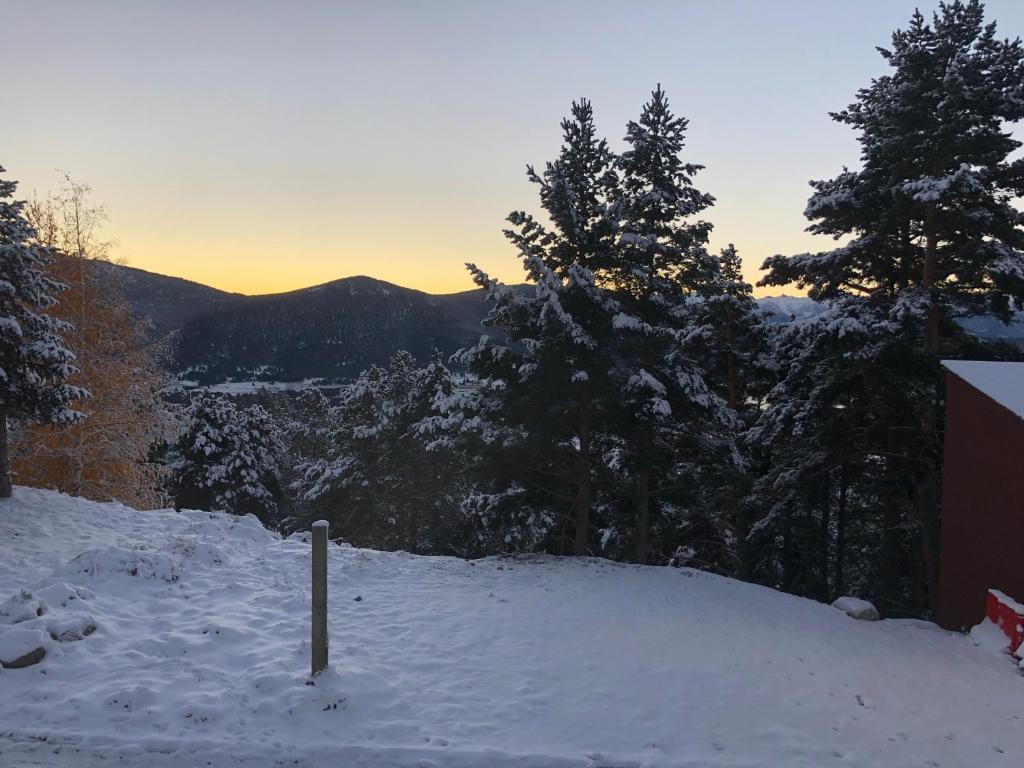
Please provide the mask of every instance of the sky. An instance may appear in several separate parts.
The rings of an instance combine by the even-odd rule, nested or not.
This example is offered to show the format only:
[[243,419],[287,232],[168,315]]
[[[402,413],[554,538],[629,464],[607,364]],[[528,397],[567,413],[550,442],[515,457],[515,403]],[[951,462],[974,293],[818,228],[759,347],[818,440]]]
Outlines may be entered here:
[[[359,273],[437,294],[472,288],[464,263],[471,260],[501,280],[521,282],[521,264],[501,233],[510,210],[539,211],[536,189],[525,177],[525,166],[551,160],[561,144],[559,122],[577,97],[592,100],[599,129],[615,148],[657,83],[663,84],[675,112],[690,119],[685,159],[708,167],[696,177],[697,187],[715,196],[713,248],[735,242],[752,283],[765,256],[828,248],[830,240],[804,232],[808,180],[833,176],[859,160],[855,134],[829,117],[886,68],[876,49],[914,12],[914,0],[680,0],[668,1],[522,0],[515,2],[351,2],[0,0],[5,71],[1,86],[0,161],[25,197],[55,189],[63,172],[88,185],[110,214],[106,235],[117,240],[113,256],[141,268],[243,293],[278,293]],[[1024,36],[1024,2],[988,0],[988,17],[998,20],[1000,37]]]

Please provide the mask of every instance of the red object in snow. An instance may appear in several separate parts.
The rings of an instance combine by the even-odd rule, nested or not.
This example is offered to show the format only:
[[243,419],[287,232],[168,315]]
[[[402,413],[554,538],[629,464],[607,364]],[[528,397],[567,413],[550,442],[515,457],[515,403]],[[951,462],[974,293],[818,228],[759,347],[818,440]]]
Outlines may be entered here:
[[987,597],[986,617],[1000,628],[1007,636],[1010,642],[1009,649],[1018,658],[1024,655],[1024,606],[998,590],[989,589]]

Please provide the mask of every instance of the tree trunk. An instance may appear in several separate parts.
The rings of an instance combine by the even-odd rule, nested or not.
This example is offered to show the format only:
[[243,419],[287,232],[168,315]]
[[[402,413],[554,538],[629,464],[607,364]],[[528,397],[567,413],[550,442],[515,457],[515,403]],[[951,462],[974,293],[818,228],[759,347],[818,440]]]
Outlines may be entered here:
[[886,490],[883,502],[883,526],[881,548],[880,574],[882,599],[881,606],[884,615],[893,615],[902,602],[900,595],[899,584],[901,558],[899,530],[906,496],[899,491],[905,479],[908,468],[904,457],[903,432],[897,427],[889,427],[886,432],[885,485]]
[[[78,279],[81,290],[80,314],[77,318],[72,314],[72,322],[77,332],[75,351],[77,352],[77,385],[89,390],[91,362],[96,350],[91,348],[95,331],[89,333],[91,323],[90,300],[89,264],[82,238],[83,232],[80,201],[76,199],[74,203],[74,229],[76,244],[76,256],[79,273]],[[70,461],[71,477],[70,493],[74,496],[84,496],[83,481],[85,475],[86,439],[86,428],[81,426],[71,432],[70,439],[75,445]]]
[[[921,535],[921,547],[930,599],[934,602],[937,594],[938,580],[939,519],[936,469],[933,460],[933,448],[936,440],[935,401],[929,401],[926,405],[921,418],[922,479],[917,488],[918,519]],[[937,222],[938,210],[937,203],[930,203],[925,217],[924,230],[926,240],[922,282],[922,288],[929,290],[935,285],[937,274]],[[923,350],[928,354],[937,356],[941,350],[940,327],[940,308],[930,301],[923,337]]]
[[638,470],[637,485],[637,525],[635,547],[635,558],[637,563],[646,564],[648,556],[649,514],[649,502],[650,498],[649,485],[650,469],[644,460]]
[[[753,573],[748,539],[750,524],[748,514],[743,504],[743,495],[739,490],[738,486],[734,486],[729,495],[727,502],[732,508],[733,529],[736,540],[736,555],[738,563],[737,576],[743,580],[751,580]],[[736,333],[733,313],[728,311],[725,320],[725,337],[727,345],[726,398],[728,407],[736,412],[740,409],[740,386],[736,355],[734,349]]]
[[9,457],[7,417],[6,411],[0,411],[0,498],[10,498],[12,495],[12,486]]
[[845,563],[846,529],[847,481],[846,468],[844,464],[841,470],[838,502],[836,516],[836,532],[835,555],[833,562],[833,589],[838,596],[842,596],[845,592]]
[[821,508],[821,515],[819,533],[819,548],[820,566],[818,575],[819,585],[818,583],[819,599],[823,601],[828,601],[830,591],[829,586],[831,522],[831,473],[826,470],[822,489]]
[[734,500],[734,533],[736,537],[736,553],[738,561],[738,577],[743,580],[748,581],[753,577],[753,566],[748,538],[750,525],[747,510],[741,500]]
[[782,552],[781,563],[780,586],[782,591],[792,592],[795,580],[794,571],[794,561],[792,540],[793,534],[792,515],[788,508],[783,513]]
[[[928,292],[934,285],[936,280],[937,264],[937,203],[931,203],[928,207],[924,223],[925,245],[925,253],[922,278],[922,288]],[[940,308],[930,299],[928,312],[925,323],[923,342],[923,350],[929,354],[938,354],[940,347]]]
[[418,540],[418,513],[414,504],[409,513],[406,537],[406,545],[407,551],[411,554],[418,554],[417,546]]
[[921,549],[929,601],[933,607],[938,592],[939,572],[939,553],[940,529],[937,488],[938,484],[937,469],[934,465],[932,446],[935,440],[935,421],[930,409],[922,424],[924,461],[927,465],[924,475],[917,488],[917,503],[921,542]]
[[733,348],[735,341],[735,323],[731,311],[726,314],[725,336],[728,349],[727,354],[727,405],[734,410],[738,410],[739,404],[739,384],[735,353]]
[[575,513],[576,523],[575,537],[573,553],[579,557],[588,553],[590,511],[592,500],[590,456],[590,426],[591,408],[589,386],[584,383],[579,409],[579,447],[578,490]]
[[883,614],[891,616],[900,603],[899,590],[899,565],[900,561],[899,542],[899,532],[900,512],[891,494],[884,504],[880,570],[882,598],[881,605]]

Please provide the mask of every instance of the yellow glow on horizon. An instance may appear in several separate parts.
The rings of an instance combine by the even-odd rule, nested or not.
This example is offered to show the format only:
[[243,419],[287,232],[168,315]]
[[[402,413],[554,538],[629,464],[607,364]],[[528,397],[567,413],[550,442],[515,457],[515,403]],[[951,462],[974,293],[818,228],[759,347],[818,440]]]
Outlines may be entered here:
[[[353,276],[362,275],[431,294],[445,294],[471,290],[475,287],[464,264],[471,261],[498,280],[514,284],[525,282],[522,266],[512,245],[502,235],[504,213],[493,207],[467,212],[434,207],[429,214],[380,216],[378,211],[363,210],[360,217],[347,220],[320,207],[273,218],[269,210],[253,213],[242,206],[220,210],[221,215],[190,221],[190,227],[175,226],[176,221],[190,219],[180,200],[165,200],[156,209],[110,189],[108,197],[114,198],[109,233],[117,237],[116,257],[133,267],[200,283],[220,290],[251,295],[288,292]],[[709,248],[715,253],[731,241],[740,253],[747,281],[754,285],[754,296],[803,293],[794,287],[756,288],[764,258],[775,253],[789,254],[832,247],[829,238],[807,235],[799,203],[803,184],[781,199],[760,206],[746,190],[721,200],[710,212],[715,228]],[[523,203],[531,204],[535,190],[524,184]]]
[[[333,270],[319,259],[313,261],[321,266],[305,265],[298,259],[288,261],[279,266],[260,269],[240,270],[230,258],[212,257],[185,260],[171,257],[160,258],[158,249],[122,259],[127,266],[158,274],[185,279],[223,291],[248,295],[260,295],[284,293],[355,276],[364,276],[430,294],[448,294],[472,290],[476,287],[461,263],[443,268],[425,264],[416,269],[390,266],[387,258],[370,259],[361,267],[355,260],[331,259],[339,267]],[[496,257],[478,260],[489,274],[505,283],[514,284],[525,282],[523,272],[514,258]],[[786,294],[802,294],[794,286],[761,288],[755,285],[759,275],[755,270],[745,268],[747,280],[754,285],[754,296],[759,297]],[[487,264],[502,265],[491,270]]]
[[[502,233],[508,211],[519,206],[541,216],[535,187],[517,174],[491,198],[453,198],[407,187],[403,195],[339,195],[324,185],[306,189],[297,178],[294,183],[303,192],[285,206],[276,198],[234,191],[238,180],[225,176],[211,177],[203,188],[181,196],[178,189],[157,187],[148,196],[134,195],[122,179],[104,179],[93,188],[96,199],[105,202],[112,216],[106,231],[119,241],[115,256],[136,268],[189,280],[221,290],[251,295],[288,292],[360,274],[431,294],[455,293],[475,288],[464,263],[472,261],[494,278],[513,284],[525,282],[521,261]],[[766,200],[756,189],[743,186],[729,190],[726,177],[708,170],[707,188],[720,195],[706,217],[715,225],[709,248],[715,253],[731,241],[743,259],[745,279],[756,286],[764,258],[777,253],[791,254],[834,247],[830,238],[808,235],[802,214],[807,184],[795,177]],[[755,296],[801,293],[793,287],[754,288]]]

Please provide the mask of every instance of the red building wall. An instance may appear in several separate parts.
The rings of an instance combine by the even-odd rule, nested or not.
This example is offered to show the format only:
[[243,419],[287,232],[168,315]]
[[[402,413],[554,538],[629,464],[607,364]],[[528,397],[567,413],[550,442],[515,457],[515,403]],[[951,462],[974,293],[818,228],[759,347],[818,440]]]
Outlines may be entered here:
[[950,629],[968,628],[980,622],[985,613],[986,590],[995,588],[1020,601],[1024,601],[1024,420],[952,373],[947,373],[944,473],[942,493],[942,538],[938,611],[939,624]]

